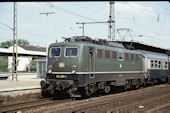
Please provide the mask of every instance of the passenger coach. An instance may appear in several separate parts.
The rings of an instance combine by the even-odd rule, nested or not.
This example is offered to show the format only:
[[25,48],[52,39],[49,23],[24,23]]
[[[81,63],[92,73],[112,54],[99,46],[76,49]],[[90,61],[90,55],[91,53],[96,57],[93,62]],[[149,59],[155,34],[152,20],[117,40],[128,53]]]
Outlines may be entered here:
[[146,83],[154,85],[155,84],[161,82],[167,82],[168,78],[168,56],[165,54],[153,52],[142,50],[137,50],[140,52],[144,55],[144,60],[143,58],[144,66],[143,66],[144,68]]

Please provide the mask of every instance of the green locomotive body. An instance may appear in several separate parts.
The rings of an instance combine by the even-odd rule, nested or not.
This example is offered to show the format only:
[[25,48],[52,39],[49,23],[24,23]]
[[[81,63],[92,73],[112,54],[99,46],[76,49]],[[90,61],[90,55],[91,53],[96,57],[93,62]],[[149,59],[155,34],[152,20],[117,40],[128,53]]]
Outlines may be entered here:
[[49,46],[48,57],[48,71],[46,77],[46,81],[41,81],[41,86],[43,98],[47,95],[54,96],[59,95],[58,92],[63,92],[68,94],[72,97],[78,97],[89,96],[98,91],[108,93],[112,90],[117,86],[122,86],[126,89],[137,88],[141,85],[145,84],[144,68],[143,61],[143,55],[139,52],[132,50],[125,49],[122,45],[118,45],[112,42],[106,42],[104,41],[99,43],[89,39],[83,40],[80,38],[72,38],[79,40],[61,42],[59,43],[54,43]]

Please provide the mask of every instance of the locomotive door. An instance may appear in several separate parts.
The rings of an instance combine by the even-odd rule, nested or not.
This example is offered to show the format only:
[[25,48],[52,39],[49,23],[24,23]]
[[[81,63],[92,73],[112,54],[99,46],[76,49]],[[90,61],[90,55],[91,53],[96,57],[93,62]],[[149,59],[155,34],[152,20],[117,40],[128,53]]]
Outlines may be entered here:
[[94,78],[95,76],[95,51],[93,47],[89,47],[88,60],[89,60],[88,64],[89,72],[89,76],[90,78]]

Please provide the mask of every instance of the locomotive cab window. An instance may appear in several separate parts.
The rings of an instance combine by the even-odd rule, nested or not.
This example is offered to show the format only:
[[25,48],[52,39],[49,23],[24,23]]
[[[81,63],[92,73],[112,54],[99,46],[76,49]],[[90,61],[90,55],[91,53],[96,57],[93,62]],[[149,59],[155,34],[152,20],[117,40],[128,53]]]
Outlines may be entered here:
[[59,57],[61,52],[61,48],[56,47],[52,47],[50,50],[50,57]]
[[71,56],[75,57],[78,56],[78,48],[76,47],[67,47],[65,50],[65,56],[67,57]]

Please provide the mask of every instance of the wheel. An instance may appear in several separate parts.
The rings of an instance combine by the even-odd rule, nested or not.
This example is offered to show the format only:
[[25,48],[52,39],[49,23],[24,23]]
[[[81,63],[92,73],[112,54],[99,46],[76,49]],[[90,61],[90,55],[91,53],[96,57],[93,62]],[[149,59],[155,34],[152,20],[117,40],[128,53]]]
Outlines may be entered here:
[[126,91],[130,90],[131,86],[130,82],[129,81],[125,81],[124,91],[125,90]]
[[41,89],[41,94],[43,98],[47,98],[51,97],[51,95],[47,90],[43,89]]
[[136,82],[136,87],[134,88],[138,89],[140,86],[140,81],[138,79]]
[[80,87],[79,92],[81,96],[80,99],[86,99],[90,97],[91,95],[91,94],[88,89],[88,86],[82,88],[81,89]]
[[105,86],[104,91],[105,93],[109,93],[111,90],[110,86]]
[[157,82],[157,81],[158,80],[154,79],[152,80],[151,81],[151,86],[155,85]]
[[59,99],[57,100],[69,98],[70,95],[64,90],[60,91],[56,90],[54,92],[53,98],[54,100]]
[[62,98],[62,93],[60,91],[56,91],[55,89],[53,96],[53,100],[60,99]]

